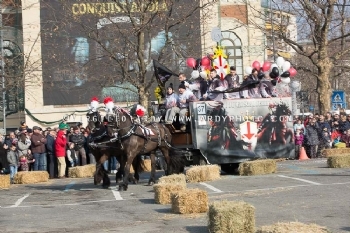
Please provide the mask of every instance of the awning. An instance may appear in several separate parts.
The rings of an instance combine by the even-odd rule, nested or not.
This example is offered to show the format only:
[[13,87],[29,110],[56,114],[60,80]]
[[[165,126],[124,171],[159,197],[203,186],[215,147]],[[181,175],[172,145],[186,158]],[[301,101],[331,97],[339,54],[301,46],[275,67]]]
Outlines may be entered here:
[[269,23],[265,23],[265,30],[272,30],[272,24],[273,26],[273,30],[275,31],[279,31],[284,30],[284,31],[286,30],[286,26],[282,25],[273,24]]
[[291,54],[287,52],[277,52],[278,55],[284,58],[290,59],[291,58]]
[[[280,56],[284,58],[289,59],[291,58],[291,54],[287,52],[276,52],[276,55]],[[269,49],[267,49],[267,54],[268,56],[273,55],[273,51]]]

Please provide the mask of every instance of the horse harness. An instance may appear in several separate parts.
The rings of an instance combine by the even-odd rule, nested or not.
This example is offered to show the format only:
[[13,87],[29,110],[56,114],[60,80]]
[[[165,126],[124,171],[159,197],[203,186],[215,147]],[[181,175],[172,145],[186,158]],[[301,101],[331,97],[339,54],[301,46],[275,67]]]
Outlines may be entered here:
[[[119,141],[120,145],[121,145],[121,149],[125,149],[123,147],[122,141],[128,138],[133,135],[143,138],[145,142],[143,148],[141,152],[142,154],[146,149],[149,142],[149,141],[156,142],[157,142],[158,146],[161,146],[162,140],[159,128],[155,123],[153,123],[147,124],[152,126],[156,130],[157,138],[151,138],[151,134],[149,129],[144,125],[137,123],[134,122],[132,117],[129,113],[118,107],[116,107],[115,116],[115,125],[113,124],[109,124],[111,123],[109,120],[107,125],[111,126],[116,131],[115,135],[116,136],[109,141],[112,142]],[[120,126],[120,112],[127,114],[130,118],[132,124],[129,126],[123,128],[119,128]],[[129,128],[129,129],[126,134],[122,135],[121,135],[117,132],[127,128]],[[168,136],[165,132],[165,139],[163,139],[166,145],[171,147],[171,146],[167,140],[165,140]],[[143,134],[137,133],[137,131],[139,128]]]

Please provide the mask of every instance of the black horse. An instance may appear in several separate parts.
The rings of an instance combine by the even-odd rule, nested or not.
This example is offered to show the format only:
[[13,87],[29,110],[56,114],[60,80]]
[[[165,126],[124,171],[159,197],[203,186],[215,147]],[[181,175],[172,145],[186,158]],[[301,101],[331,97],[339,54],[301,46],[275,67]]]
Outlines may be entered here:
[[172,136],[168,128],[166,128],[162,123],[151,123],[144,126],[135,122],[129,112],[119,107],[114,107],[114,114],[107,114],[107,118],[108,122],[107,127],[109,136],[114,138],[122,145],[127,157],[123,182],[119,186],[119,190],[127,190],[128,186],[128,180],[127,178],[130,172],[130,167],[136,156],[149,153],[151,154],[152,164],[151,176],[150,180],[155,178],[155,152],[158,148],[165,158],[165,161],[167,165],[166,175],[183,172],[185,164],[184,159],[180,156],[170,156],[169,152],[174,148],[170,145]]
[[[91,131],[91,136],[89,145],[97,163],[96,168],[96,172],[94,178],[94,182],[97,186],[103,179],[103,187],[110,187],[110,181],[107,173],[102,164],[112,156],[116,156],[117,159],[120,164],[120,168],[116,174],[116,183],[119,183],[123,178],[126,161],[126,155],[124,151],[121,147],[120,143],[110,140],[115,138],[108,136],[106,132],[106,128],[105,124],[107,123],[106,118],[102,118],[99,112],[88,112],[87,114],[88,124],[87,129]],[[137,156],[133,161],[132,165],[134,170],[134,175],[130,174],[128,175],[129,181],[135,184],[139,182],[139,174],[142,169],[141,166],[141,156]],[[152,167],[156,165],[156,159],[154,154],[150,155]],[[153,185],[155,183],[155,179],[154,175],[149,178],[149,185]]]
[[[96,185],[103,181],[102,187],[107,188],[110,186],[110,180],[108,176],[108,172],[104,168],[103,163],[108,160],[112,156],[116,156],[120,166],[116,175],[116,181],[117,183],[122,180],[124,172],[125,162],[125,153],[117,143],[111,141],[112,138],[108,136],[106,127],[103,123],[101,115],[97,112],[88,112],[87,114],[88,124],[87,129],[90,130],[90,135],[91,135],[89,143],[90,149],[95,158],[96,162],[96,171],[94,175],[94,184]],[[133,162],[133,167],[135,172],[134,176],[130,176],[129,179],[136,183],[139,181],[139,171],[140,157],[137,157]]]

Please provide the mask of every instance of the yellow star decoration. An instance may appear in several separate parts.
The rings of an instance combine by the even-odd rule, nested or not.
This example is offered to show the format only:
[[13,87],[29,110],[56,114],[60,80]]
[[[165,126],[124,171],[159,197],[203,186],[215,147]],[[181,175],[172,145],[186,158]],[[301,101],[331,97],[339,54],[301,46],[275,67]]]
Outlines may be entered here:
[[221,56],[223,58],[227,59],[227,56],[224,51],[224,47],[222,46],[218,46],[214,48],[214,54],[213,59],[215,59]]

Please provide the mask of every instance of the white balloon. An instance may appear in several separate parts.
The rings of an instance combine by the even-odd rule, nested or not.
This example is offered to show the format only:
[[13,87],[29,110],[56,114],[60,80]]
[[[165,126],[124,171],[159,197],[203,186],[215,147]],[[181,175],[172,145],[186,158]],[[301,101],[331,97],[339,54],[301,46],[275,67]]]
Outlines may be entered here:
[[290,69],[291,65],[292,64],[288,61],[285,61],[282,66],[282,68],[283,72],[288,71]]
[[278,68],[278,65],[275,63],[273,63],[270,68],[270,73],[274,67]]
[[285,78],[281,77],[281,82],[285,84],[289,84],[291,81],[292,80],[288,77],[289,78]]
[[200,74],[198,70],[193,70],[193,72],[191,74],[191,78],[194,79],[198,78]]
[[207,73],[204,71],[203,71],[198,74],[200,74],[200,78],[201,77],[204,79],[208,78],[207,77]]
[[282,66],[285,62],[284,58],[282,57],[278,57],[276,61],[276,62],[278,66],[278,67],[282,67]]
[[251,67],[245,67],[245,73],[248,75],[252,73],[252,69],[254,68]]

